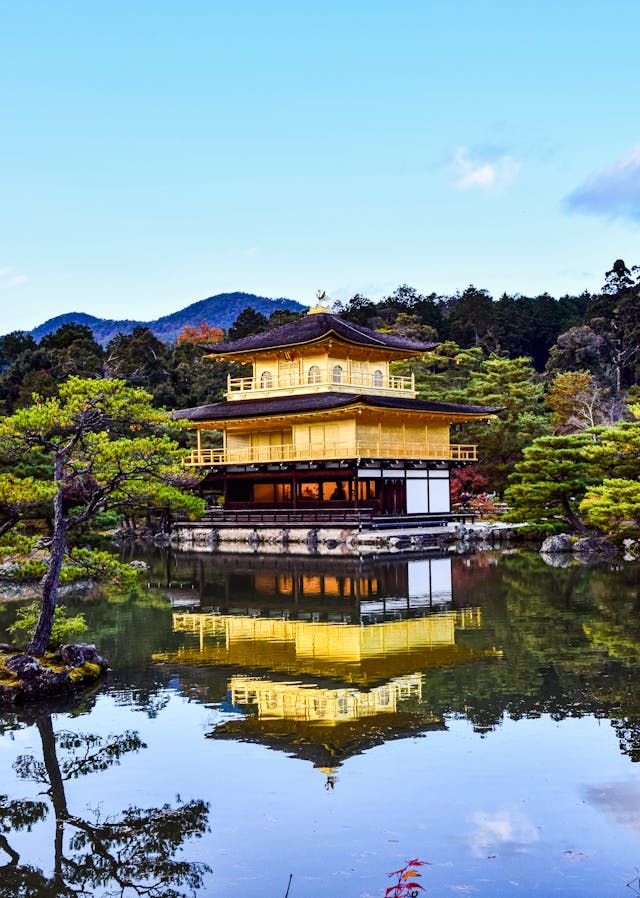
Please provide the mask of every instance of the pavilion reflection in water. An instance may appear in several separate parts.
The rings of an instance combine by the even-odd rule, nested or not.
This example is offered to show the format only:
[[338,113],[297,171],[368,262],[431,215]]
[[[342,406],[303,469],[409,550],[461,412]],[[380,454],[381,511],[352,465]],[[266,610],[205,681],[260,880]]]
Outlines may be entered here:
[[[309,760],[322,769],[334,771],[345,759],[383,741],[433,729],[444,729],[443,718],[430,709],[428,690],[429,671],[498,658],[500,652],[476,646],[477,640],[463,638],[482,627],[481,610],[475,606],[454,610],[449,557],[360,563],[347,570],[313,570],[308,564],[279,567],[273,559],[248,572],[246,557],[240,569],[232,564],[223,586],[227,610],[173,614],[174,632],[184,634],[184,643],[177,651],[153,656],[156,662],[189,669],[201,683],[205,668],[228,670],[227,693],[219,703],[230,715],[208,735],[212,737],[257,742]],[[228,588],[240,572],[245,588],[234,595]],[[335,602],[343,595],[343,613],[337,613]],[[289,606],[281,604],[287,588],[290,592]],[[293,583],[297,584],[297,602],[293,602]],[[407,591],[402,595],[395,590],[400,583]]]
[[294,616],[300,619],[328,619],[364,622],[416,613],[423,609],[449,607],[452,602],[452,567],[450,557],[408,558],[389,557],[362,559],[346,556],[269,556],[178,554],[167,553],[164,570],[153,570],[152,583],[165,590],[176,607],[198,605],[220,612],[249,613],[255,616]]

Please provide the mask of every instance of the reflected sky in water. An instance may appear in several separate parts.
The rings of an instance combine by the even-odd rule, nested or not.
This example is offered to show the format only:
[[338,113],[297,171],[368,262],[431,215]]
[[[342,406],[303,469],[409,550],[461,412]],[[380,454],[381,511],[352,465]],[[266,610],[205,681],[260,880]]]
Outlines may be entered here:
[[[5,716],[0,737],[0,868],[0,896],[16,894],[17,867],[40,871],[33,895],[58,895],[72,865],[63,863],[117,836],[119,824],[167,819],[163,855],[154,859],[167,867],[156,896],[196,895],[284,896],[291,873],[290,898],[383,896],[392,871],[414,856],[430,862],[421,879],[429,894],[624,896],[640,862],[640,626],[637,566],[553,569],[534,555],[369,560],[224,557],[150,555],[150,588],[138,596],[78,602],[114,669],[108,684],[69,705]],[[76,772],[74,754],[85,756],[87,743],[110,760]],[[19,822],[37,801],[49,806],[43,818]],[[94,895],[114,887],[114,880],[89,885]],[[7,605],[0,614],[0,625],[7,625],[16,611]],[[180,871],[196,871],[196,879],[180,881]],[[129,749],[111,755],[118,740]]]

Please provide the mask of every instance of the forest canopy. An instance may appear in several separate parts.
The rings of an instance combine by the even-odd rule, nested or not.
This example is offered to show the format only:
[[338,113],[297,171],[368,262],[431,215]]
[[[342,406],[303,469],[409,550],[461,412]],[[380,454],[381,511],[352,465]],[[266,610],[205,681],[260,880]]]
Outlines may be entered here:
[[[451,438],[478,444],[479,461],[472,476],[463,470],[459,476],[502,496],[511,481],[510,502],[523,495],[523,483],[536,465],[543,472],[542,453],[570,456],[594,429],[627,426],[634,432],[638,425],[629,407],[640,398],[640,268],[618,259],[605,274],[600,292],[566,296],[505,294],[497,298],[472,285],[453,295],[424,294],[405,284],[377,302],[359,294],[334,305],[334,313],[354,323],[410,339],[440,343],[434,352],[395,366],[398,375],[414,370],[419,397],[436,400],[500,406],[504,409],[497,421],[459,426]],[[231,362],[214,363],[203,358],[222,337],[238,339],[296,320],[302,313],[289,309],[273,311],[269,316],[249,305],[241,310],[226,333],[195,319],[186,324],[175,342],[164,342],[142,324],[101,346],[87,324],[66,323],[37,342],[30,333],[16,332],[0,337],[0,415],[10,416],[32,404],[34,392],[42,399],[54,399],[68,378],[98,379],[115,378],[128,387],[146,390],[154,408],[186,408],[218,400],[224,397],[228,376],[243,376],[243,366]],[[594,524],[616,518],[609,508],[613,497],[625,495],[625,508],[633,507],[621,486],[619,469],[598,473],[595,458],[586,459],[585,490],[607,480],[607,491],[597,495],[569,488],[570,509],[556,496],[549,507],[563,509],[560,518],[575,521],[586,517],[582,500]],[[33,505],[48,500],[32,490]],[[528,499],[521,511],[532,510]],[[13,513],[8,507],[3,520]]]

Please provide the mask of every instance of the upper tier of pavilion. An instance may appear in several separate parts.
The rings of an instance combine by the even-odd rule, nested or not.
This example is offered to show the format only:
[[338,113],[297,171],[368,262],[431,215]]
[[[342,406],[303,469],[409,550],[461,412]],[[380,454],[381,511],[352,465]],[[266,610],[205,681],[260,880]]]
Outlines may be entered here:
[[303,317],[280,327],[241,339],[214,344],[207,358],[252,364],[252,376],[235,378],[229,376],[226,396],[227,400],[264,399],[288,395],[336,392],[412,398],[416,396],[414,376],[395,376],[390,373],[390,362],[417,356],[433,350],[438,344],[433,342],[417,342],[395,335],[378,332],[341,319],[319,305]]

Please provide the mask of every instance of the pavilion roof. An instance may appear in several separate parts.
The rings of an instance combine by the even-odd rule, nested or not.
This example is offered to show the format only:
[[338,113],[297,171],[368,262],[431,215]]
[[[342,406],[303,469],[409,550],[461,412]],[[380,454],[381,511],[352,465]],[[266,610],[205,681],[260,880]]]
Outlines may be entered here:
[[330,725],[319,722],[304,722],[263,718],[253,715],[240,718],[235,716],[214,728],[205,737],[220,740],[234,740],[262,745],[272,749],[282,751],[292,757],[312,762],[316,768],[337,768],[346,760],[384,742],[433,731],[441,731],[446,729],[444,722],[425,711],[399,711],[393,714],[380,714]]
[[321,392],[317,393],[292,395],[270,398],[223,401],[196,407],[178,410],[173,413],[174,418],[193,421],[228,420],[310,412],[342,409],[355,405],[364,405],[374,408],[428,413],[461,415],[481,418],[498,413],[502,407],[491,407],[457,404],[418,399],[337,392]]
[[434,342],[421,343],[395,335],[378,332],[344,320],[334,314],[323,313],[308,314],[292,322],[265,332],[235,340],[212,344],[209,348],[211,357],[222,356],[243,355],[277,349],[317,343],[332,337],[341,342],[366,347],[387,350],[407,356],[420,354],[434,349],[438,344]]

